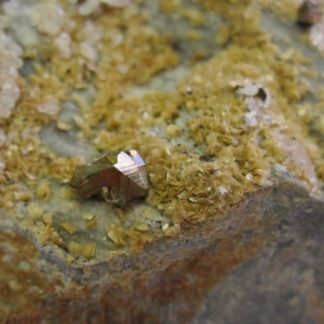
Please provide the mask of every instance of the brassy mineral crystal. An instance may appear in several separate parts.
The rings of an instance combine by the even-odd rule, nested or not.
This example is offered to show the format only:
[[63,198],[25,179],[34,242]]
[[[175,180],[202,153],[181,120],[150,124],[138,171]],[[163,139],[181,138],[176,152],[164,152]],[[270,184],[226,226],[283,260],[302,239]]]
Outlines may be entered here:
[[71,186],[76,189],[80,196],[84,198],[88,198],[100,194],[106,201],[115,205],[123,206],[128,202],[137,198],[145,197],[148,192],[148,182],[146,169],[144,161],[137,151],[133,150],[117,153],[110,153],[94,162],[77,168],[71,182]]

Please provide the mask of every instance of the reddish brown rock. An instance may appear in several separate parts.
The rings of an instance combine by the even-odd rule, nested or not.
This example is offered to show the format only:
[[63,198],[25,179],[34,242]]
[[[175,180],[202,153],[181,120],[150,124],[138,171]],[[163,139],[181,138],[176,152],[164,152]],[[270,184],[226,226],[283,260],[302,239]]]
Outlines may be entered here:
[[[66,322],[152,323],[211,322],[217,317],[219,323],[249,322],[256,319],[271,319],[281,323],[319,321],[321,316],[320,306],[323,302],[324,292],[321,271],[324,259],[323,238],[323,203],[310,198],[306,192],[292,184],[284,183],[276,187],[265,189],[241,202],[239,206],[231,211],[221,220],[211,220],[197,227],[188,230],[180,237],[154,243],[138,255],[116,257],[101,264],[75,268],[43,252],[36,260],[36,248],[18,234],[1,232],[2,242],[10,241],[10,245],[24,250],[23,254],[16,254],[15,264],[20,263],[27,258],[32,266],[26,273],[20,270],[18,277],[26,278],[19,291],[1,290],[1,299],[9,301],[11,306],[1,313],[1,321],[10,322],[25,320],[35,321]],[[17,271],[13,264],[10,270],[4,261],[4,243],[1,247],[2,287],[7,286],[11,271]],[[62,282],[55,279],[54,273],[62,273]],[[39,266],[45,258],[50,265],[43,268]],[[51,273],[44,273],[45,268],[50,269]]]

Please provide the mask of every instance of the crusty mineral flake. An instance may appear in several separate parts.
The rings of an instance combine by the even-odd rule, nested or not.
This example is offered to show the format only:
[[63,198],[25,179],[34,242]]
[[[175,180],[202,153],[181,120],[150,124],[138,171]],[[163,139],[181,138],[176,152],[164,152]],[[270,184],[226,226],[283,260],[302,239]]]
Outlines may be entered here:
[[113,204],[122,206],[134,199],[144,197],[148,194],[148,182],[146,169],[144,161],[137,151],[133,150],[119,152],[119,154],[111,153],[90,164],[77,168],[70,185],[77,190],[81,197],[89,198],[95,195],[100,194],[108,202]]

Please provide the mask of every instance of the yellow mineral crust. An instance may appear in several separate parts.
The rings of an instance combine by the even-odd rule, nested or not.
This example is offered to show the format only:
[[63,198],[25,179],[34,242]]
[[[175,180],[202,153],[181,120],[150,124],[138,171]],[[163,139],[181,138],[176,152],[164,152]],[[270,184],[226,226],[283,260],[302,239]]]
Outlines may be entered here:
[[[70,180],[77,165],[85,162],[79,157],[63,157],[43,146],[39,135],[42,128],[52,123],[65,131],[76,132],[60,122],[58,115],[65,101],[72,100],[78,107],[79,115],[74,117],[74,125],[78,130],[78,136],[101,152],[136,148],[145,159],[150,180],[150,191],[146,202],[168,217],[170,223],[161,225],[160,236],[154,234],[146,223],[138,222],[132,227],[120,217],[119,222],[110,224],[106,230],[106,237],[115,248],[122,247],[138,250],[157,237],[177,235],[183,222],[196,223],[211,217],[221,216],[223,211],[243,199],[246,194],[271,183],[270,176],[274,165],[284,166],[312,192],[318,184],[318,178],[324,179],[323,152],[309,131],[309,126],[323,106],[323,98],[316,92],[318,109],[300,104],[300,100],[310,87],[303,76],[313,75],[314,80],[319,76],[310,69],[305,58],[296,50],[281,52],[260,25],[260,8],[268,8],[292,19],[298,7],[289,5],[293,1],[283,1],[279,9],[268,1],[237,0],[229,1],[199,0],[203,7],[222,16],[227,24],[215,36],[215,43],[222,47],[210,60],[192,67],[191,73],[171,92],[150,92],[142,96],[132,97],[127,94],[132,87],[143,86],[161,71],[173,69],[179,62],[179,57],[172,48],[171,40],[159,35],[150,25],[147,15],[138,8],[136,1],[122,10],[104,6],[97,13],[88,17],[80,16],[68,1],[59,1],[64,11],[64,19],[57,34],[44,37],[37,47],[24,49],[21,57],[37,60],[32,71],[26,78],[17,77],[21,97],[7,121],[0,120],[0,126],[7,139],[0,148],[0,206],[14,209],[16,202],[22,204],[34,199],[43,204],[52,198],[52,189],[43,179],[54,179],[63,187],[62,200],[76,202],[77,198],[64,187]],[[247,123],[249,110],[244,97],[237,93],[237,85],[256,83],[270,91],[272,99],[270,105],[261,111],[255,126]],[[39,233],[43,242],[67,246],[72,255],[90,259],[96,256],[96,243],[62,243],[62,239],[52,226],[52,216],[44,219],[46,226],[30,225],[31,232]],[[183,8],[183,1],[162,2],[164,12],[171,12],[175,8],[195,26],[203,25],[201,13]],[[28,214],[33,220],[44,218],[44,208],[32,201],[27,208]],[[95,217],[82,220],[88,231],[96,230],[99,219]],[[78,93],[87,90],[91,86],[94,90],[93,99],[85,98]],[[314,127],[323,131],[323,120],[319,117]],[[21,182],[32,192],[22,196]],[[66,232],[74,233],[70,226],[63,225]],[[62,51],[62,45],[69,46],[69,51]],[[295,148],[287,151],[287,143]]]
[[68,243],[68,248],[71,254],[77,257],[84,257],[88,259],[90,259],[94,257],[96,253],[96,244],[94,243],[90,243],[82,244],[72,241]]

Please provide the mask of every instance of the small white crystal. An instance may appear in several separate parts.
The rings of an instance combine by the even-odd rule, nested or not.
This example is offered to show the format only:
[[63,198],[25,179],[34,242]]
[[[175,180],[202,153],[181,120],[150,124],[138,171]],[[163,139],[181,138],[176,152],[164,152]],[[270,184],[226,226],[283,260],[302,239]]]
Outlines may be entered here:
[[258,112],[256,111],[251,111],[247,113],[244,116],[245,121],[247,125],[247,126],[252,127],[254,127],[258,125]]
[[217,188],[217,192],[222,196],[226,195],[228,192],[228,191],[225,187],[221,186]]
[[98,26],[91,21],[92,20],[87,20],[83,28],[82,27],[81,35],[83,40],[88,41],[95,42],[101,39],[103,34],[103,30]]
[[54,43],[56,46],[62,58],[70,58],[71,54],[71,39],[69,34],[64,32],[65,33],[62,33],[54,39]]
[[247,173],[249,174],[246,174],[245,178],[249,181],[252,181],[253,177],[253,174],[251,173]]
[[65,15],[63,10],[61,6],[57,4],[53,3],[42,3],[33,7],[31,13],[31,19],[33,23],[39,31],[50,35],[54,35],[58,34],[62,27],[64,23],[64,19]]
[[169,224],[168,223],[164,223],[162,226],[162,230],[165,231],[169,228]]
[[311,29],[310,34],[311,41],[314,46],[318,48],[319,51],[324,52],[324,22],[320,22],[322,23],[315,24]]
[[84,42],[80,44],[80,50],[82,55],[87,59],[92,62],[96,62],[98,58],[98,53],[95,47],[92,43],[93,42]]
[[99,7],[101,2],[100,0],[88,0],[86,1],[80,5],[79,10],[80,15],[86,16],[91,14],[96,11]]
[[190,94],[188,95],[192,94],[193,90],[191,86],[187,86],[185,90],[187,94]]
[[253,96],[257,95],[258,91],[260,87],[260,86],[254,83],[248,85],[243,87],[239,87],[237,91],[239,94],[247,96]]
[[54,98],[50,98],[45,102],[37,106],[37,109],[38,111],[52,116],[58,114],[60,110],[60,107],[58,101]]
[[27,23],[22,23],[20,24],[12,24],[12,29],[14,30],[15,36],[19,42],[25,48],[30,48],[35,46],[39,44],[40,40],[40,37],[35,28],[31,26]]
[[270,91],[258,84],[254,82],[248,81],[250,80],[245,80],[244,85],[239,85],[235,82],[232,82],[232,85],[236,88],[236,92],[245,97],[244,102],[249,111],[245,114],[244,118],[246,123],[248,127],[253,127],[257,126],[264,114],[264,109],[269,107],[272,101],[272,97]]

